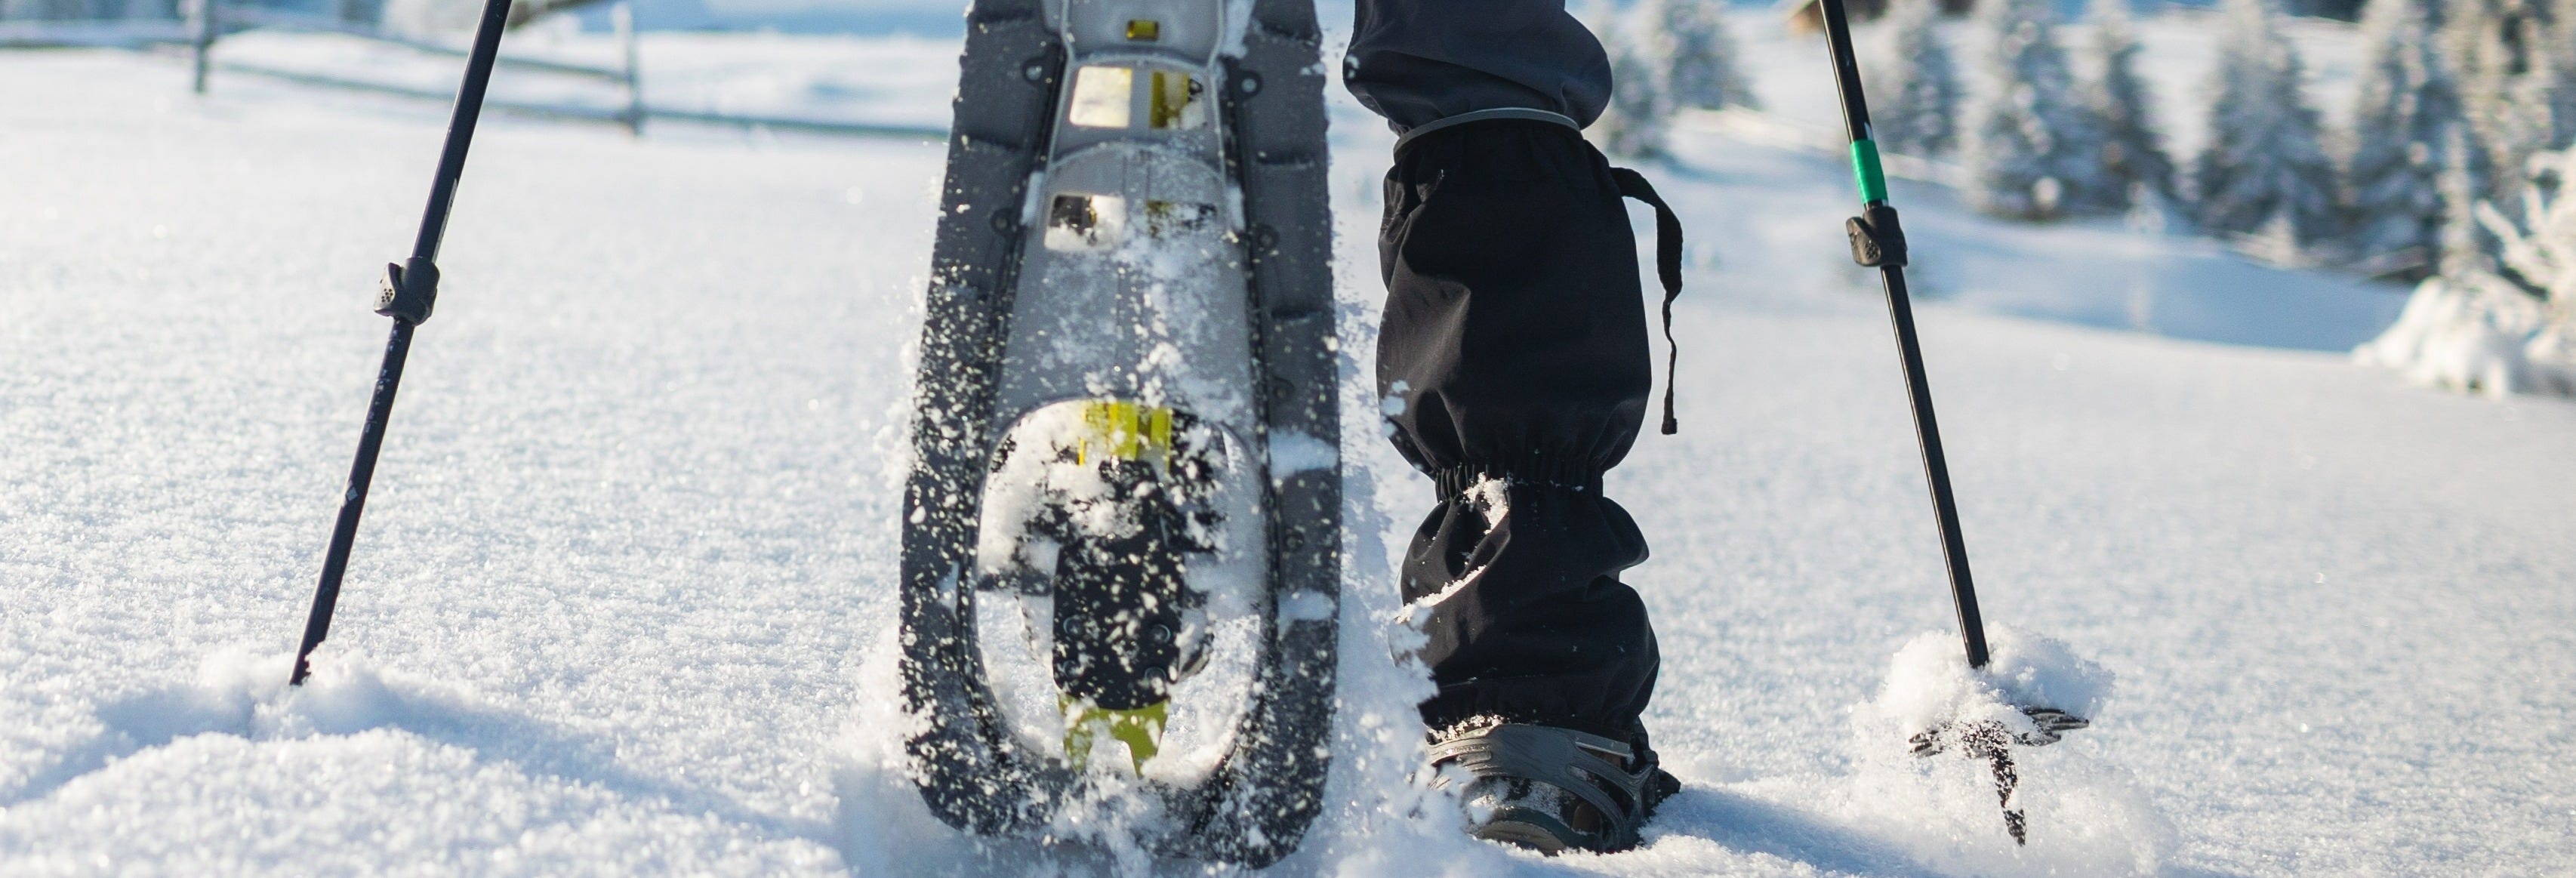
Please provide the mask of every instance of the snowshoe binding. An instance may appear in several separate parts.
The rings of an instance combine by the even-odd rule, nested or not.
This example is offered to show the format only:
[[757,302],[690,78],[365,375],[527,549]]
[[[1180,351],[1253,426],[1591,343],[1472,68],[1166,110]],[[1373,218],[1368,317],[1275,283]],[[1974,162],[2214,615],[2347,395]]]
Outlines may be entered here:
[[1433,768],[1456,764],[1472,777],[1460,795],[1473,819],[1469,831],[1474,837],[1520,846],[1552,856],[1569,849],[1608,854],[1637,846],[1643,826],[1663,800],[1681,789],[1678,780],[1660,768],[1653,751],[1609,738],[1564,728],[1507,723],[1473,727],[1449,733],[1431,747]]

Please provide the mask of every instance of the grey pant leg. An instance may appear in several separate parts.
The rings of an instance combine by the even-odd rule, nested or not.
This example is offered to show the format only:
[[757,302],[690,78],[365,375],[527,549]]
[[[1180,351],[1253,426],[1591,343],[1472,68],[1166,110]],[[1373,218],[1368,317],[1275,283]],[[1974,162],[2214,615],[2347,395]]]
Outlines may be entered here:
[[1529,108],[1558,113],[1589,126],[1604,110],[1612,88],[1611,65],[1599,41],[1565,9],[1565,0],[1356,0],[1356,25],[1344,68],[1345,87],[1398,131],[1472,111],[1505,108]]

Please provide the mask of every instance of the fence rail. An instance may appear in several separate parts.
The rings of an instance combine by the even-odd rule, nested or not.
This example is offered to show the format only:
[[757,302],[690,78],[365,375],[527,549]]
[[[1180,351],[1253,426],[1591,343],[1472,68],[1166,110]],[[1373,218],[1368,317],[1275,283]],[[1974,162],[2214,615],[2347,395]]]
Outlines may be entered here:
[[0,48],[92,47],[113,48],[142,48],[150,45],[183,42],[189,38],[188,24],[179,19],[121,18],[117,19],[0,19]]
[[[467,48],[384,30],[379,6],[364,0],[341,0],[336,16],[214,0],[128,0],[114,12],[156,6],[164,13],[123,17],[61,17],[72,12],[89,14],[108,5],[94,1],[75,11],[59,3],[46,6],[47,17],[13,17],[9,14],[29,7],[0,0],[0,48],[75,46],[138,49],[177,44],[189,48],[193,91],[203,95],[217,71],[306,86],[366,92],[410,99],[449,101],[452,91],[218,57],[215,48],[228,35],[254,29],[340,34],[428,55],[463,57]],[[647,120],[833,135],[943,141],[949,134],[945,127],[741,114],[650,105],[643,94],[639,44],[630,4],[621,2],[611,9],[620,63],[607,65],[507,54],[496,60],[505,69],[592,81],[619,89],[622,107],[490,100],[486,106],[508,114],[556,120],[618,124],[639,136]]]
[[[346,35],[426,54],[463,58],[468,49],[385,31],[380,25],[254,6],[228,6],[218,0],[193,0],[188,8],[194,41],[194,91],[204,94],[211,70],[221,70],[310,85],[371,91],[390,95],[447,100],[454,94],[406,86],[211,58],[216,44],[224,32],[258,28]],[[577,120],[616,122],[640,137],[647,115],[642,94],[630,3],[620,2],[613,12],[623,65],[611,67],[507,54],[495,59],[501,68],[570,76],[604,82],[623,91],[624,108],[613,111],[575,105],[545,105],[500,101],[490,102],[491,107],[518,114]]]

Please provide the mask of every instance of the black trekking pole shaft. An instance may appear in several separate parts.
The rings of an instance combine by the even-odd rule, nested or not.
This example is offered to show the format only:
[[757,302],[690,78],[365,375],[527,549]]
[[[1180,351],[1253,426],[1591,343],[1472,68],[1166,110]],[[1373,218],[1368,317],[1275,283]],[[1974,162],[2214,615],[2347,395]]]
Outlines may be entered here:
[[511,4],[510,0],[487,0],[471,50],[412,255],[414,259],[434,260],[440,247],[450,211],[497,56],[498,46]]
[[326,639],[416,326],[427,319],[434,303],[438,272],[434,265],[485,95],[512,0],[486,0],[451,118],[424,215],[410,256],[402,265],[390,266],[376,311],[394,320],[350,475],[291,676],[290,685],[300,685],[309,674],[309,655]]
[[1862,257],[1864,237],[1869,238],[1865,263],[1880,269],[1917,433],[1967,657],[1972,668],[1986,666],[1989,654],[1949,475],[1937,425],[1903,271],[1906,256],[1902,233],[1887,192],[1850,36],[1843,0],[1821,0],[1826,35],[1851,147],[1851,155],[1865,213],[1851,222],[1856,260]]

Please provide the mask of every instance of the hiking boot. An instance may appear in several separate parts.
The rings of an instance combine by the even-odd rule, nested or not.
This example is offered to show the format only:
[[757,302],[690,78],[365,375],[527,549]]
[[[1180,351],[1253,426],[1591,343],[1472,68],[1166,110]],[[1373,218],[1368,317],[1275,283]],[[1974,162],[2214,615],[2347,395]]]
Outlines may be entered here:
[[1596,735],[1556,727],[1504,723],[1454,732],[1432,746],[1432,767],[1456,764],[1474,777],[1460,795],[1474,821],[1468,830],[1474,837],[1529,848],[1551,856],[1572,849],[1601,854],[1635,848],[1643,826],[1660,802],[1681,789],[1677,779],[1660,769],[1652,750]]

